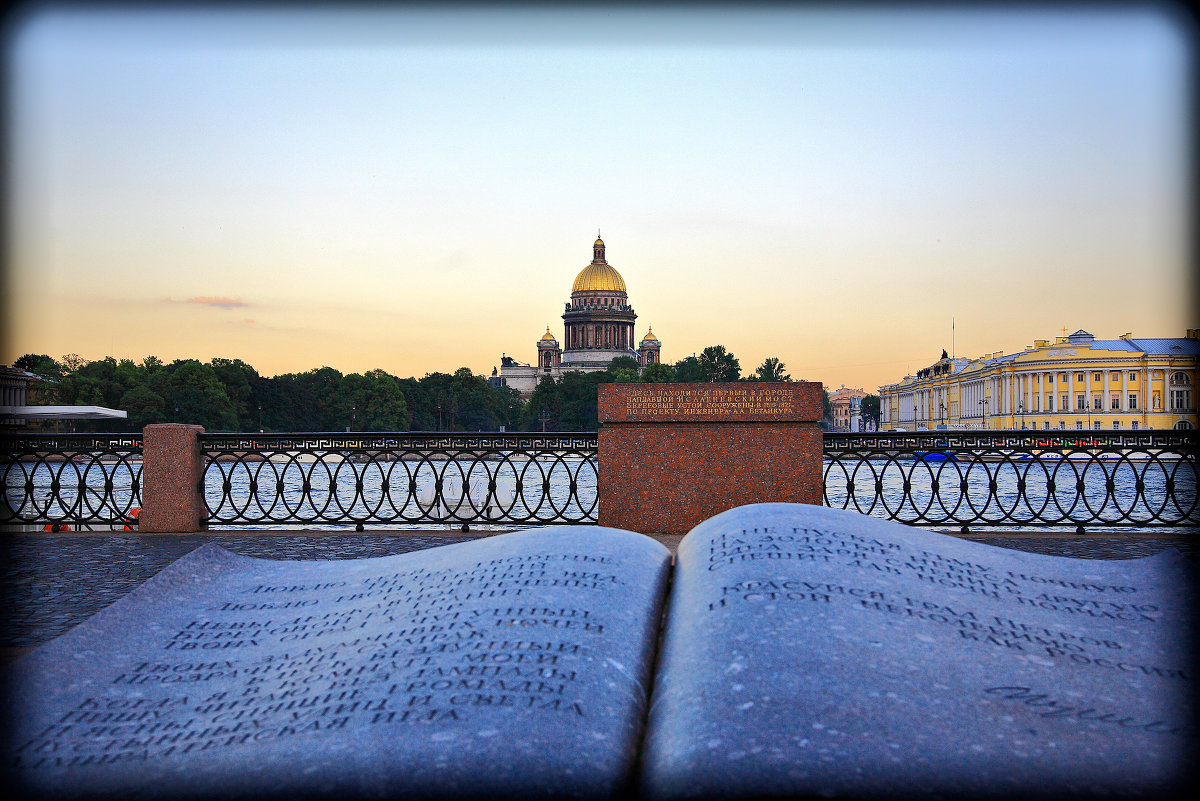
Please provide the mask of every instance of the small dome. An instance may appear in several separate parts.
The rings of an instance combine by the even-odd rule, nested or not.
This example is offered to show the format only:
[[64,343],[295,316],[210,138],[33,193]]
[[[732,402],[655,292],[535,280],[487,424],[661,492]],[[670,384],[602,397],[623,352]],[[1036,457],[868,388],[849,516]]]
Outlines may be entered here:
[[550,331],[549,327],[547,327],[546,333],[541,337],[539,341],[549,341],[553,342],[557,340]]
[[650,327],[646,335],[644,336],[642,341],[657,342],[659,341],[657,337],[653,334],[652,327]]

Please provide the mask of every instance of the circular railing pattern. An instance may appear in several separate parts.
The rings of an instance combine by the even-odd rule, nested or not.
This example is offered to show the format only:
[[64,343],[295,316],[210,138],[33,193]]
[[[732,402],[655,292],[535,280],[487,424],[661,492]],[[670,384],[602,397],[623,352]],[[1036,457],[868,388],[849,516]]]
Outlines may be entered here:
[[292,435],[257,436],[203,435],[205,500],[211,525],[483,523],[492,524],[594,524],[598,517],[596,437],[588,434],[372,435]]
[[[210,524],[502,523],[526,525],[597,522],[598,514],[596,435],[592,434],[220,434],[200,436],[205,458],[204,489]],[[930,433],[824,434],[824,503],[918,526],[1098,526],[1124,528],[1196,527],[1200,520],[1196,432],[1176,431],[1035,433],[938,431]],[[138,434],[52,435],[0,434],[1,524],[134,527],[141,506],[142,440]]]
[[135,527],[141,504],[142,439],[140,435],[5,435],[0,443],[4,458],[0,466],[0,486],[4,491],[0,504],[0,524],[46,524],[46,528],[53,531],[91,525]]
[[940,432],[918,435],[825,435],[824,504],[915,525],[949,526],[1194,527],[1200,522],[1196,436],[1183,432],[1141,432],[1137,434],[1082,433],[1083,439],[1008,432]]

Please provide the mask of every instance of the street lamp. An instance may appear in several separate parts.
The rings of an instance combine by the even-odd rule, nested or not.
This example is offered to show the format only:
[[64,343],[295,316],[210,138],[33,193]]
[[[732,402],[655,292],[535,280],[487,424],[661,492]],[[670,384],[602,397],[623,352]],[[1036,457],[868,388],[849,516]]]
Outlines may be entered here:
[[547,409],[543,408],[538,417],[542,425],[542,432],[545,433],[547,421],[550,419],[550,414]]
[[939,412],[939,426],[943,425],[944,413],[946,408],[943,402],[939,401],[939,406],[938,404]]
[[1024,410],[1023,403],[1018,403],[1018,411],[1021,418],[1021,425],[1022,431],[1026,429],[1024,418]]
[[989,401],[987,398],[985,398],[978,401],[982,409],[983,420],[981,424],[981,428],[987,428],[987,408]]

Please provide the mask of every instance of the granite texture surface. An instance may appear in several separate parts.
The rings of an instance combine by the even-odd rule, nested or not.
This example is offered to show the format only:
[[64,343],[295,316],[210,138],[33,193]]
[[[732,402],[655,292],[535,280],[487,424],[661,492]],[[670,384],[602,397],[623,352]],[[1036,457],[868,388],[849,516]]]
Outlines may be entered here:
[[600,423],[643,422],[748,422],[801,421],[815,423],[822,418],[822,384],[813,382],[656,384],[603,384],[599,386],[598,413]]
[[816,424],[822,414],[822,387],[817,382],[776,383],[648,384],[605,384],[599,386],[598,481],[600,524],[646,533],[683,534],[707,518],[734,507],[764,501],[814,504],[822,502],[822,435]]
[[8,728],[2,758],[4,786],[32,797],[191,798],[608,798],[623,793],[633,782],[670,559],[667,548],[645,537],[603,529],[547,528],[383,558],[328,561],[270,561],[241,556],[209,544],[176,562],[121,600],[8,667]]
[[199,487],[203,476],[203,461],[197,436],[205,431],[202,426],[179,424],[154,424],[144,427],[141,495],[143,506],[138,527],[140,531],[148,533],[175,532],[186,533],[202,530],[206,520],[206,512]]
[[1190,562],[1175,551],[1129,561],[1078,560],[1005,550],[837,510],[765,503],[733,510],[704,523],[680,543],[644,756],[641,788],[645,798],[958,798],[1171,797],[1188,780],[1196,744],[1192,710]]

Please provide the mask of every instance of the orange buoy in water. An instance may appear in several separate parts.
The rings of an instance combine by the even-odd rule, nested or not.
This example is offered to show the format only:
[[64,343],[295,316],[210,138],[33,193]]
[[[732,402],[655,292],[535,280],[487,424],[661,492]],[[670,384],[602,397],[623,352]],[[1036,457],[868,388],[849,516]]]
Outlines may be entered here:
[[134,530],[138,522],[140,516],[141,508],[132,508],[127,515],[124,530],[129,531]]
[[71,530],[69,525],[61,523],[46,524],[43,529],[45,531],[54,532],[69,531]]

